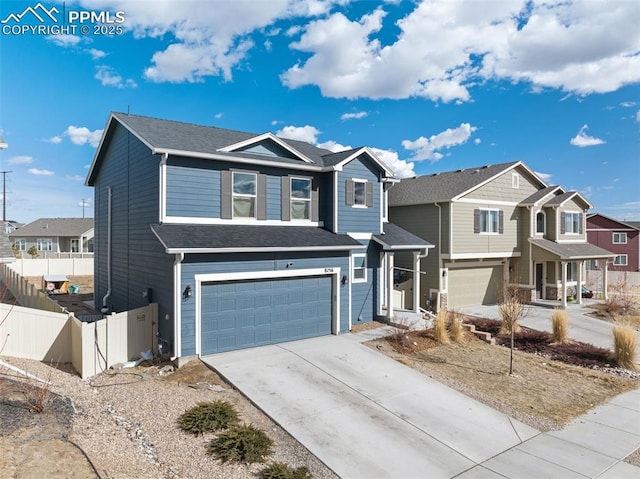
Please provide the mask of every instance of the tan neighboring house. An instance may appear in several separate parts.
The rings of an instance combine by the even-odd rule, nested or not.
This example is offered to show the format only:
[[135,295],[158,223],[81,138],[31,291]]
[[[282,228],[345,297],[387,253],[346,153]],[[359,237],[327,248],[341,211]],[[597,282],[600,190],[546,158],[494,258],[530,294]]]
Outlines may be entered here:
[[39,258],[79,255],[83,253],[93,253],[94,218],[41,218],[23,226],[9,234],[9,239],[23,258],[29,258],[28,250],[35,246]]
[[[559,186],[549,186],[521,161],[420,176],[402,180],[389,191],[389,220],[435,245],[435,249],[421,263],[421,307],[429,301],[436,309],[443,308],[453,309],[465,306],[497,303],[508,285],[515,285],[526,294],[526,300],[558,300],[563,306],[572,297],[581,302],[580,286],[585,282],[585,262],[592,260],[605,262],[614,255],[608,251],[588,243],[586,239],[585,215],[592,206],[579,192],[568,192]],[[411,262],[406,258],[398,257],[396,265],[411,269]],[[606,275],[601,289],[606,292]]]

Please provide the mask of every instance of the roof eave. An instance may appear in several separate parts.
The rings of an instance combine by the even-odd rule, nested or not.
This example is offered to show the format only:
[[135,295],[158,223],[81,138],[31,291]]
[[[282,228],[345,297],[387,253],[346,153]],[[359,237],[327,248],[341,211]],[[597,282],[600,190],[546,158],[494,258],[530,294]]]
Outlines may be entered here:
[[271,252],[315,252],[338,251],[342,251],[358,249],[362,248],[362,245],[338,245],[334,246],[316,246],[294,247],[263,247],[221,248],[168,248],[165,246],[166,253],[171,254],[182,253],[186,254],[193,253],[248,253]]

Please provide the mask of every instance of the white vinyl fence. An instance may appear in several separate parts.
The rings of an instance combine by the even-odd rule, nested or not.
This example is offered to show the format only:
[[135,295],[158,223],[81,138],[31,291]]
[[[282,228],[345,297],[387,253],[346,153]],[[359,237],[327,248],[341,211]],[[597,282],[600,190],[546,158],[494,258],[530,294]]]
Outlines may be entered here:
[[109,315],[103,319],[90,323],[81,322],[71,314],[56,313],[18,306],[0,304],[0,355],[32,359],[54,363],[71,363],[83,379],[99,373],[115,364],[137,359],[143,351],[151,350],[157,354],[156,326],[157,322],[157,303],[135,310]]
[[34,259],[17,259],[13,262],[7,264],[8,268],[25,277],[34,276],[39,276],[53,274],[62,274],[70,276],[80,276],[85,275],[90,276],[94,274],[94,263],[93,256],[89,258],[56,258],[42,259],[38,258]]
[[[61,306],[60,306],[47,295],[5,264],[0,264],[0,280],[4,285],[4,289],[0,292],[0,296],[7,295],[7,288],[19,302],[21,306],[47,311],[59,313],[66,313]],[[0,300],[5,300],[2,296]]]

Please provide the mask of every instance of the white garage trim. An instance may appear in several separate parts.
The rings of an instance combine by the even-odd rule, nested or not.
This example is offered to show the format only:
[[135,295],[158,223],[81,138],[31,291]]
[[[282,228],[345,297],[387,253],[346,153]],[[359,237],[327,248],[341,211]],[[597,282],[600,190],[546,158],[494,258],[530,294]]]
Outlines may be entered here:
[[201,356],[201,302],[200,304],[202,283],[229,281],[235,281],[265,279],[292,278],[314,276],[324,276],[331,275],[332,277],[332,334],[338,334],[340,321],[340,290],[339,285],[340,271],[340,267],[331,267],[327,268],[299,269],[274,270],[247,272],[225,273],[200,274],[194,275],[195,285],[194,297],[195,303],[195,354]]

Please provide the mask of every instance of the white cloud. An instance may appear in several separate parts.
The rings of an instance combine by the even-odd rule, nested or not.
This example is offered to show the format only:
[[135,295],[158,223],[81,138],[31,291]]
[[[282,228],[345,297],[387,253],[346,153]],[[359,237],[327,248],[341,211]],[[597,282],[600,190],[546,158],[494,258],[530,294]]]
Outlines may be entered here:
[[530,83],[534,92],[549,87],[580,95],[609,92],[640,81],[640,28],[640,2],[562,2],[530,1],[493,2],[426,0],[419,3],[411,13],[395,23],[400,32],[391,42],[383,43],[382,24],[385,16],[384,7],[379,7],[357,20],[338,13],[309,23],[299,40],[290,44],[293,49],[304,52],[305,58],[284,72],[281,78],[286,86],[293,88],[316,84],[325,96],[353,98],[394,98],[425,97],[437,101],[469,101],[469,88],[479,81],[496,80]]
[[83,207],[89,207],[92,205],[92,201],[91,198],[84,198],[76,204],[78,205],[76,206]]
[[298,140],[303,141],[314,144],[317,142],[317,137],[321,132],[313,126],[305,125],[304,127],[286,126],[276,132],[277,136],[294,140]]
[[339,152],[349,150],[353,148],[351,146],[343,145],[332,140],[327,141],[322,143],[318,143],[316,146],[329,150],[333,152]]
[[33,163],[33,158],[29,156],[16,156],[11,158],[10,158],[7,163],[11,165],[20,165],[29,164]]
[[405,149],[413,152],[413,156],[409,159],[416,161],[429,160],[433,162],[437,161],[444,156],[439,150],[446,149],[466,143],[477,128],[472,126],[468,123],[462,123],[458,128],[450,128],[442,132],[427,138],[422,136],[414,141],[406,140],[402,140],[402,145]]
[[640,111],[639,109],[636,113],[636,114],[635,118],[637,122],[640,122]]
[[63,140],[61,137],[56,135],[52,137],[47,140],[44,141],[46,141],[53,144],[58,144],[62,142]]
[[82,145],[89,144],[94,147],[97,147],[100,141],[102,134],[102,130],[96,130],[92,131],[85,127],[76,127],[72,125],[67,128],[64,134],[69,137],[72,142],[77,145]]
[[478,145],[481,144],[481,140],[480,138],[476,138],[475,140],[474,138],[474,144]]
[[586,132],[589,126],[585,124],[582,126],[577,135],[570,140],[570,144],[574,146],[581,147],[586,147],[600,145],[606,143],[604,140],[595,137],[589,136]]
[[92,57],[93,60],[97,60],[102,58],[106,56],[108,54],[107,53],[101,50],[100,50],[92,48],[86,50]]
[[621,102],[620,105],[621,106],[625,108],[627,108],[634,107],[638,103],[634,101],[624,101],[626,102]]
[[214,115],[215,118],[218,119],[222,118],[224,115],[224,113],[220,112]]
[[399,159],[397,152],[390,150],[385,150],[372,147],[372,151],[387,165],[392,169],[398,178],[407,178],[415,176],[414,167],[414,163]]
[[81,37],[73,35],[67,34],[62,34],[58,35],[50,35],[44,38],[49,41],[53,43],[58,46],[65,47],[63,48],[73,47],[77,46],[81,41]]
[[29,168],[31,169],[27,170],[29,174],[35,175],[38,176],[53,176],[55,172],[48,170],[33,168]]
[[85,180],[85,177],[83,177],[79,175],[66,175],[65,178],[66,181],[77,182],[81,182],[82,184]]
[[362,111],[359,112],[349,113],[342,114],[340,118],[342,120],[356,119],[360,119],[365,117],[368,116],[368,112]]
[[101,81],[102,86],[110,86],[120,88],[136,88],[137,86],[136,82],[131,79],[125,79],[121,76],[112,68],[108,66],[104,65],[98,65],[96,68],[95,78]]
[[535,175],[536,175],[543,181],[549,185],[552,178],[552,174],[534,171]]

